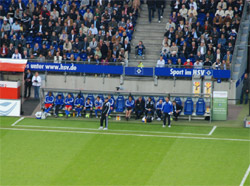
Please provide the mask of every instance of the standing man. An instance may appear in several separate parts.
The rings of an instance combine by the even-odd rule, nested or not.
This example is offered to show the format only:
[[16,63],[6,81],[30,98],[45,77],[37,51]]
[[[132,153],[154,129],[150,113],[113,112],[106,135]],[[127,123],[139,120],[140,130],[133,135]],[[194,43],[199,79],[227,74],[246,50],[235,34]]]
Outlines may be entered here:
[[[108,97],[106,97],[102,108],[100,123],[100,128],[98,129],[103,130],[101,129],[105,130],[108,130],[108,116],[110,109],[110,102],[107,100],[109,100]],[[105,128],[103,128],[103,122],[105,119]]]
[[[28,69],[26,73],[25,74],[24,79],[25,83],[25,87],[24,98],[28,97],[28,99],[30,96],[32,83],[32,79],[33,75],[29,69]],[[27,89],[28,91],[28,96],[27,95]]]
[[178,117],[182,111],[183,107],[183,106],[176,103],[176,101],[173,101],[173,114],[175,118],[175,121],[179,120],[178,119]]
[[95,113],[97,119],[98,117],[98,112],[102,112],[103,101],[101,100],[99,96],[97,96],[97,99],[95,101]]
[[156,0],[156,6],[158,13],[158,22],[161,23],[161,18],[163,18],[162,15],[163,17],[164,4],[164,0]]
[[245,94],[245,104],[249,103],[248,102],[248,96],[250,88],[250,78],[249,78],[247,73],[245,73],[243,82],[243,86],[240,100],[240,104],[244,103],[243,102],[243,98]]
[[148,13],[149,23],[151,23],[152,18],[154,18],[155,4],[155,0],[147,0],[148,9]]
[[37,73],[36,71],[35,76],[32,77],[32,84],[34,88],[34,95],[35,99],[39,99],[39,92],[41,84],[41,76],[40,78],[38,71]]
[[163,107],[163,127],[166,127],[166,119],[168,119],[168,126],[170,129],[171,125],[171,119],[170,117],[172,116],[170,116],[173,112],[173,106],[170,100],[169,101],[169,97],[166,97],[165,100],[166,102]]

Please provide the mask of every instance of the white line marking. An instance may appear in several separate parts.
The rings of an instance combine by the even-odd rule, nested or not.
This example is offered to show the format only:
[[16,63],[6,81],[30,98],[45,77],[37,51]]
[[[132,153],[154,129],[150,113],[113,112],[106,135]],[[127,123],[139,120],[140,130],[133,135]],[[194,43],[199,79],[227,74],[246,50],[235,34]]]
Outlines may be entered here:
[[141,134],[137,134],[119,133],[112,133],[104,132],[100,131],[100,132],[80,131],[75,131],[57,130],[38,129],[33,129],[15,128],[0,128],[0,130],[4,130],[23,131],[29,131],[46,132],[65,133],[72,133],[85,134],[89,134],[108,135],[113,135],[124,136],[128,136],[147,137],[153,137],[164,138],[168,138],[187,139],[192,139],[205,140],[209,140],[228,141],[235,141],[246,142],[250,142],[250,140],[246,139],[239,139],[221,138],[217,138],[203,137],[199,137],[181,136],[175,136],[159,135]]
[[[184,133],[168,132],[152,131],[141,131],[137,130],[139,131],[131,130],[121,130],[109,129],[109,131],[120,132],[130,132],[137,133],[139,132],[144,133],[161,134],[175,134],[192,135],[203,135],[207,136],[209,134],[205,134],[189,133]],[[69,129],[86,130],[91,130],[96,131],[100,129],[89,128],[85,128],[69,127],[58,127],[44,126],[40,126],[24,125],[16,125],[16,127],[23,127],[40,128],[44,128],[61,129]]]
[[208,135],[211,136],[217,127],[218,126],[214,126],[211,131],[210,131]]
[[14,126],[18,123],[24,119],[24,117],[22,117],[19,119],[10,126]]
[[240,186],[243,186],[250,172],[250,164],[249,166],[240,184]]

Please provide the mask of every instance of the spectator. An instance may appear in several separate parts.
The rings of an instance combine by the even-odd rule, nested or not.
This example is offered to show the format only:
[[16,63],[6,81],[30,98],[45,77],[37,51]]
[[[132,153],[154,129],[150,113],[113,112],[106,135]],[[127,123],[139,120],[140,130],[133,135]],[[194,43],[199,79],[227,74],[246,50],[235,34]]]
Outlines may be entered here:
[[203,66],[202,61],[201,63],[198,59],[194,64],[194,69],[202,69]]
[[243,98],[245,94],[245,104],[249,103],[248,102],[248,96],[250,88],[250,78],[249,78],[247,73],[244,74],[243,84],[240,100],[240,104],[244,103],[243,102]]
[[135,57],[136,59],[138,55],[142,57],[142,59],[144,59],[144,55],[145,47],[142,41],[141,40],[135,48],[136,52],[135,50]]
[[208,57],[207,57],[203,65],[205,69],[210,69],[210,68],[212,65],[212,63]]
[[24,98],[30,97],[31,91],[32,81],[33,75],[29,69],[28,69],[25,74],[24,79],[25,90],[24,93]]
[[220,59],[217,59],[216,62],[213,63],[212,68],[215,70],[220,70],[221,66],[221,64]]
[[61,63],[62,61],[62,56],[60,56],[60,52],[56,52],[56,55],[54,57],[54,63]]
[[233,62],[232,61],[232,55],[230,51],[228,50],[226,54],[223,58],[223,60],[224,60],[229,63]]
[[63,43],[63,48],[64,52],[70,53],[72,49],[72,46],[71,41],[70,43],[68,39],[66,39],[64,45]]
[[16,47],[15,51],[12,56],[12,59],[22,59],[22,57],[17,48]]
[[1,59],[2,58],[6,58],[8,55],[8,48],[7,48],[5,43],[4,42],[0,50]]
[[36,75],[32,77],[32,84],[34,88],[34,97],[35,99],[39,99],[39,92],[41,84],[41,78],[38,73],[37,71],[35,74]]
[[155,5],[155,1],[153,0],[147,0],[148,11],[148,15],[149,23],[151,23],[152,18],[154,18]]
[[220,69],[223,70],[230,70],[231,66],[230,62],[225,60],[222,60],[221,66]]
[[133,112],[134,107],[135,103],[134,105],[134,99],[133,101],[131,94],[127,100],[126,101],[126,105],[125,103],[126,109],[126,116],[125,116],[127,121],[130,119],[131,115],[132,111]]
[[164,61],[163,56],[160,56],[160,58],[157,62],[156,67],[164,68],[165,66],[165,59]]
[[192,68],[193,64],[190,60],[191,59],[187,59],[187,60],[184,64],[185,68],[188,69]]

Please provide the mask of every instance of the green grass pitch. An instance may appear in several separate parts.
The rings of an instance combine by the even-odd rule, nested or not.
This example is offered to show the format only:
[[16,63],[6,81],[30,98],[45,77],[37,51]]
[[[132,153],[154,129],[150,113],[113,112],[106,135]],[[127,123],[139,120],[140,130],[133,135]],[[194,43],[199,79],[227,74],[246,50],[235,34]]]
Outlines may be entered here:
[[[157,185],[179,185],[234,186],[240,184],[250,164],[250,129],[239,127],[243,121],[218,122],[208,123],[204,121],[188,121],[173,122],[172,128],[162,128],[160,121],[149,124],[144,124],[140,121],[118,122],[110,120],[109,131],[97,131],[100,122],[96,119],[66,119],[62,118],[41,120],[26,117],[14,126],[10,126],[20,118],[10,117],[0,117],[0,185],[41,185],[45,186],[54,185]],[[250,186],[250,174],[244,184]],[[209,135],[214,125],[218,127]]]

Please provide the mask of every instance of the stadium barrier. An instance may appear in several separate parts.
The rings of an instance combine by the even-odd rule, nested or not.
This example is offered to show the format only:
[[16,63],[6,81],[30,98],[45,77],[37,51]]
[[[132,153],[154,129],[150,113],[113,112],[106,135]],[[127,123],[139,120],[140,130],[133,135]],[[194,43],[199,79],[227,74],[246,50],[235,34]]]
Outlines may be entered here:
[[229,79],[231,76],[231,71],[229,70],[202,69],[197,69],[183,66],[183,68],[172,68],[146,67],[140,68],[142,67],[127,67],[120,65],[99,65],[89,64],[67,63],[57,63],[35,62],[28,62],[26,68],[34,71],[65,73],[78,73],[99,74],[103,74],[131,76],[150,77],[156,77],[154,76],[163,77],[192,77],[195,75],[205,76],[209,76],[213,77],[217,79]]
[[[64,98],[70,93],[75,97],[80,93],[84,98],[84,102],[88,96],[89,97],[96,99],[97,95],[103,98],[110,95],[117,101],[118,97],[123,97],[124,103],[128,98],[129,95],[132,95],[135,101],[139,96],[142,96],[146,102],[148,97],[151,97],[155,104],[157,103],[159,99],[163,99],[167,96],[169,96],[171,101],[175,101],[183,106],[183,110],[180,116],[180,119],[186,119],[190,121],[193,119],[205,120],[212,121],[212,104],[213,106],[212,99],[213,99],[212,94],[192,94],[170,93],[159,94],[147,93],[132,92],[118,91],[99,91],[75,90],[57,89],[41,88],[40,91],[41,91],[40,104],[41,110],[44,105],[44,99],[48,92],[53,92],[54,96],[59,94],[63,94]],[[111,116],[125,116],[125,103],[123,107],[118,112],[116,108],[114,110],[111,114]],[[197,106],[201,99],[202,99],[204,105]],[[189,106],[190,99],[192,103]],[[74,112],[74,110],[71,111]],[[115,105],[116,106],[116,102]]]

